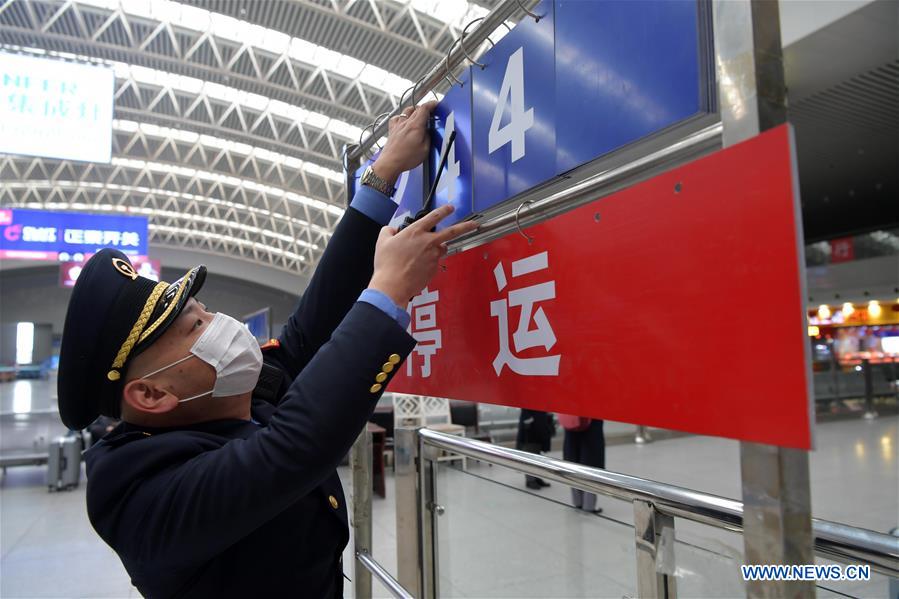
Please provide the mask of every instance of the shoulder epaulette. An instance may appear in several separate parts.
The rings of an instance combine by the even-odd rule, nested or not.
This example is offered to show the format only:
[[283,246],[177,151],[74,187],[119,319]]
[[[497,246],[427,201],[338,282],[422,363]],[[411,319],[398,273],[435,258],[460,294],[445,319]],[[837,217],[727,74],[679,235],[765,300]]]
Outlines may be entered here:
[[271,349],[275,349],[280,347],[280,343],[279,339],[273,338],[268,341],[259,347],[263,351]]

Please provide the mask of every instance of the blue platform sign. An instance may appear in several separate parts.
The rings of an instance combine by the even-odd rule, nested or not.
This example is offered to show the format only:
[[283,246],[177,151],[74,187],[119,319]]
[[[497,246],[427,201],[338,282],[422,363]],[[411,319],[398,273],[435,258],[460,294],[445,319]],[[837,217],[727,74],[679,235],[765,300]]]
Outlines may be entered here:
[[554,34],[553,3],[544,0],[533,11],[542,16],[538,22],[528,16],[478,60],[487,66],[483,69],[476,66],[471,68],[473,84],[472,100],[474,212],[480,212],[549,179],[555,174],[556,128],[557,109],[555,105],[554,66]]
[[104,248],[113,248],[130,255],[146,255],[148,243],[148,219],[144,217],[84,214],[69,212],[54,212],[19,209],[0,209],[0,258],[11,258],[65,260],[78,259],[78,255],[92,254]]
[[[461,76],[464,84],[452,86],[435,110],[436,121],[426,172],[431,183],[450,127],[456,130],[455,147],[446,164],[432,208],[452,202],[457,212],[442,223],[441,228],[478,214],[584,164],[613,153],[714,110],[713,66],[709,56],[710,16],[705,3],[694,0],[543,0],[533,10],[541,18],[526,17],[482,57]],[[421,209],[423,170],[416,170],[401,180],[396,223]]]
[[450,89],[435,110],[436,123],[432,135],[432,150],[430,154],[429,189],[433,183],[439,165],[440,157],[444,150],[452,131],[456,131],[456,136],[448,154],[446,165],[441,173],[432,208],[451,203],[455,208],[454,213],[442,221],[436,228],[440,230],[465,219],[472,213],[472,135],[471,112],[471,89],[470,78],[467,71],[459,78],[463,83]]
[[696,0],[677,0],[605,1],[557,0],[555,12],[556,26],[555,80],[557,175],[684,120],[705,110],[705,88],[700,76],[700,14]]
[[397,182],[396,192],[394,198],[398,205],[397,211],[388,225],[399,228],[402,224],[407,216],[414,216],[422,209],[423,195],[422,189],[423,183],[423,169],[421,165],[415,168],[402,174]]

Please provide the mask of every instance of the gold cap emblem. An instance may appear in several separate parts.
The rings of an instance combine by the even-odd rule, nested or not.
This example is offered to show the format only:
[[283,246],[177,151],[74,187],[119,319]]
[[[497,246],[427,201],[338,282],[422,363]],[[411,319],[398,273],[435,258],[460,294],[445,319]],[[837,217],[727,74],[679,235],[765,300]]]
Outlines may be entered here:
[[132,265],[126,261],[119,258],[113,258],[112,263],[115,269],[121,274],[135,280],[138,276]]

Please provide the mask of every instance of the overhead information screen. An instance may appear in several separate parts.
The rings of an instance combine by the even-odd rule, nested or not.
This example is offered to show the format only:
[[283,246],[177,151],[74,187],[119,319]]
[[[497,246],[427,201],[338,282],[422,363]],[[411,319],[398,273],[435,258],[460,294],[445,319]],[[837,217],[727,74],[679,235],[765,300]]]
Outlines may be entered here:
[[148,221],[147,217],[43,211],[20,209],[0,209],[0,259],[23,259],[77,261],[106,247],[116,249],[131,256],[146,256],[148,240]]
[[0,153],[17,154],[106,163],[110,163],[113,108],[114,76],[112,69],[103,67],[0,52]]

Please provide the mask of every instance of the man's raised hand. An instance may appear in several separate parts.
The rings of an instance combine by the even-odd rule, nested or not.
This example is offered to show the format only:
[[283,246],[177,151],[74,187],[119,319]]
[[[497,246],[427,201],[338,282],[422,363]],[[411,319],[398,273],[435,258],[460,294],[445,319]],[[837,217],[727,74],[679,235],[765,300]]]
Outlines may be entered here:
[[374,273],[368,288],[379,290],[392,299],[398,306],[403,307],[430,282],[437,271],[440,258],[446,255],[446,244],[457,237],[476,230],[478,226],[473,220],[458,223],[438,232],[430,232],[436,225],[454,211],[453,205],[446,205],[436,209],[398,233],[396,229],[391,227],[382,228],[376,246],[374,261]]

